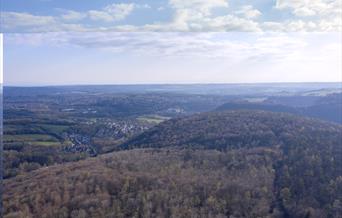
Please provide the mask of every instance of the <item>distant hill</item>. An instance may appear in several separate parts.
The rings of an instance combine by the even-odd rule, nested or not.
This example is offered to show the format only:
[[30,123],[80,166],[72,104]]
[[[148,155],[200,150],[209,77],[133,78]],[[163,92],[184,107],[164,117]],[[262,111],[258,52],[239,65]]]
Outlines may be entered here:
[[342,124],[342,93],[337,93],[339,94],[333,94],[322,97],[315,102],[315,104],[309,107],[303,109],[303,114],[313,117],[327,120],[335,122]]
[[300,110],[294,107],[282,105],[280,104],[263,103],[263,102],[258,103],[238,102],[229,102],[231,103],[226,103],[220,106],[216,109],[216,111],[235,110],[242,110],[240,109],[247,110],[259,110],[275,112],[283,112],[288,113],[299,114],[300,112]]
[[41,169],[6,180],[4,184],[4,217],[224,217],[328,217],[339,218],[342,211],[341,203],[342,189],[342,126],[288,114],[246,110],[203,113],[187,117],[168,120],[123,144],[120,148],[128,150],[116,152],[74,163],[63,164]]
[[336,94],[330,94],[326,96],[321,97],[313,96],[315,97],[309,96],[271,97],[265,101],[256,103],[246,102],[229,102],[222,105],[217,108],[216,111],[233,110],[261,110],[275,112],[283,112],[295,114],[303,116],[311,117],[334,122],[342,124],[342,93],[338,93]]

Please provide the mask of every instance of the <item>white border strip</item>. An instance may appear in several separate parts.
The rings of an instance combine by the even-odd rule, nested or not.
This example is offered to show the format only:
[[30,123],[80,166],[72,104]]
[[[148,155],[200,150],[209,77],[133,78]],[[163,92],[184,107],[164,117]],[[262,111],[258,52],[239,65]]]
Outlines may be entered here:
[[3,187],[3,62],[4,64],[3,57],[3,35],[4,34],[0,33],[0,217],[4,216],[3,215],[3,203],[2,199]]
[[2,89],[3,83],[3,33],[0,33],[0,83]]

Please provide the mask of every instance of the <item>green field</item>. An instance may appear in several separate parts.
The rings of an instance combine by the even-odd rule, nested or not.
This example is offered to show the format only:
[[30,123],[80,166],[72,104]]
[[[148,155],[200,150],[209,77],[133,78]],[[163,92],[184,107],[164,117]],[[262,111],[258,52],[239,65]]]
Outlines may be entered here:
[[145,121],[146,122],[158,124],[166,120],[170,119],[171,118],[157,115],[152,115],[150,116],[142,116],[137,118],[137,120],[141,121]]
[[40,127],[49,132],[56,133],[56,134],[60,134],[67,130],[70,127],[65,125],[61,125],[45,124],[39,124]]
[[58,142],[58,139],[50,135],[42,134],[20,134],[16,135],[4,135],[4,143],[9,142]]
[[62,145],[58,142],[46,141],[36,141],[32,142],[28,142],[29,145],[42,146],[57,146]]

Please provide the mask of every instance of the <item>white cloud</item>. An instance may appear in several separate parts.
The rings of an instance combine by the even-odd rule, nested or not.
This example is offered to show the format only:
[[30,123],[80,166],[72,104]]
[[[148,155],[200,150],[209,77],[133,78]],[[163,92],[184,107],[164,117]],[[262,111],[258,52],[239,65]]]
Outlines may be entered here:
[[299,16],[310,16],[317,15],[322,16],[341,15],[341,13],[342,7],[341,9],[342,4],[340,0],[277,0],[276,3],[276,8],[281,10],[286,9],[290,9],[294,15]]
[[227,8],[228,6],[228,1],[226,0],[186,0],[188,1],[180,0],[169,0],[169,5],[173,8],[179,11],[183,11],[200,13],[206,16],[210,15],[213,8],[223,7]]
[[141,5],[137,4],[135,4],[136,9],[137,8],[148,9],[152,9],[152,7],[150,5],[146,4]]
[[260,16],[262,14],[259,10],[255,9],[254,9],[252,5],[246,5],[242,6],[240,10],[236,11],[236,14],[241,15],[242,15],[247,18],[250,19],[256,18]]
[[19,31],[22,29],[29,32],[42,32],[65,31],[85,31],[86,29],[80,24],[67,23],[61,22],[61,18],[57,17],[49,16],[38,16],[26,13],[8,12],[3,12],[1,15],[1,26],[4,30],[3,32]]
[[66,10],[60,9],[61,13],[62,11],[61,19],[65,20],[66,21],[79,21],[87,17],[88,16],[84,13],[79,12],[71,10]]
[[298,19],[297,20],[293,19],[292,20],[288,20],[281,22],[267,22],[261,23],[261,28],[265,31],[270,31],[291,32],[337,32],[342,31],[342,28],[340,19],[328,20],[323,19],[321,20],[310,21]]
[[173,19],[170,25],[170,27],[177,29],[181,31],[188,31],[197,30],[199,31],[207,29],[208,31],[208,27],[207,25],[213,17],[212,14],[212,10],[215,8],[227,8],[229,3],[225,0],[191,0],[187,1],[179,0],[169,0],[169,5],[175,10]]
[[34,15],[29,13],[13,12],[1,12],[1,27],[3,32],[14,32],[18,31],[29,32],[39,32],[62,31],[95,31],[106,30],[106,28],[98,27],[89,27],[89,25],[85,25],[79,22],[86,19],[97,20],[95,21],[112,22],[122,20],[126,18],[135,8],[139,8],[148,9],[150,6],[146,4],[142,5],[132,4],[134,3],[126,4],[123,3],[119,4],[114,4],[108,5],[101,10],[91,10],[84,12],[72,11],[74,10],[56,9],[61,14],[57,16],[42,16]]
[[102,21],[109,22],[114,20],[114,17],[106,12],[103,11],[91,10],[89,12],[88,10],[88,15],[90,18],[91,19],[97,21]]
[[53,25],[57,22],[56,21],[55,17],[51,16],[38,16],[27,13],[9,12],[2,12],[1,15],[1,23],[3,26],[5,28],[14,26],[19,27],[29,27],[40,26],[45,25],[43,26]]
[[[144,82],[150,81],[146,76],[162,78],[169,82],[173,79],[180,80],[186,77],[190,81],[194,82],[194,78],[201,72],[203,81],[221,81],[234,82],[233,76],[238,76],[240,82],[255,81],[253,82],[272,81],[333,81],[340,76],[341,64],[341,46],[339,33],[243,33],[239,32],[227,33],[126,33],[112,32],[67,33],[21,34],[10,34],[6,36],[5,43],[10,46],[19,46],[29,44],[53,51],[60,49],[70,49],[80,56],[80,60],[88,60],[83,63],[88,67],[83,66],[81,72],[85,69],[92,75],[99,66],[105,66],[101,69],[115,76],[115,80],[122,70],[128,73],[135,73],[131,75],[125,75],[129,78],[141,78]],[[79,70],[79,64],[72,68],[63,68],[53,61],[47,65],[56,65],[48,72],[61,72],[80,77],[74,70]],[[96,60],[95,65],[81,54],[85,53],[100,54],[100,57],[109,57],[102,60]],[[39,70],[46,74],[46,70],[40,66],[32,72]],[[115,57],[121,57],[124,52],[124,57],[114,63]],[[113,67],[121,64],[123,68],[113,70]],[[56,46],[56,49],[51,49],[51,46]],[[150,60],[145,66],[145,60]],[[65,61],[69,61],[66,56]],[[153,68],[153,73],[149,72]],[[165,74],[167,70],[170,74]],[[101,78],[109,78],[105,76]]]
[[125,19],[134,9],[136,7],[135,4],[131,3],[129,4],[121,3],[119,4],[112,4],[107,6],[101,10],[90,10],[88,13],[90,19],[95,20],[101,20],[106,22],[117,21]]
[[306,35],[278,33],[152,33],[129,33],[107,32],[95,32],[91,33],[59,33],[25,34],[12,34],[7,36],[7,42],[14,44],[48,45],[63,46],[75,46],[87,48],[100,49],[116,52],[125,52],[144,56],[148,55],[169,57],[172,56],[221,58],[242,59],[248,59],[265,56],[280,57],[290,56],[292,51],[295,51],[308,45],[305,38],[312,35]]
[[[281,11],[284,10],[290,10],[295,17],[282,21],[283,25],[282,29],[286,29],[286,31],[342,31],[342,1],[340,0],[277,0],[276,3],[275,8]],[[264,26],[267,26],[271,23],[268,23]]]
[[169,0],[169,6],[174,9],[173,15],[173,19],[169,22],[150,24],[152,25],[146,25],[139,29],[153,31],[260,31],[258,24],[250,19],[252,16],[256,17],[258,12],[252,8],[247,8],[249,9],[248,14],[251,17],[239,17],[233,14],[217,15],[214,13],[214,9],[221,8],[227,11],[229,7],[229,4],[227,0],[190,0],[186,1],[180,0]]
[[[143,10],[149,9],[149,13],[153,12],[151,6],[144,4],[126,3],[112,4],[98,10],[78,11],[58,9],[59,14],[55,16],[47,16],[35,15],[27,13],[11,12],[3,12],[1,15],[1,27],[3,32],[29,32],[70,31],[180,31],[184,32],[199,31],[246,31],[251,32],[274,31],[282,31],[286,32],[295,31],[342,31],[342,4],[340,0],[276,0],[274,7],[278,10],[280,19],[275,20],[271,19],[267,19],[267,14],[261,19],[257,19],[266,12],[257,10],[253,5],[238,5],[235,12],[229,6],[228,0],[168,0],[168,9],[171,13],[170,19],[161,21],[156,20],[145,24],[137,25],[126,22],[116,23],[125,19],[136,10],[140,9]],[[161,13],[157,10],[165,10],[166,5],[163,5],[159,8],[153,8],[155,13]],[[288,11],[292,12],[293,15],[289,16]],[[283,17],[281,13],[285,13]]]
[[232,15],[226,15],[224,16],[219,16],[211,19],[207,19],[202,22],[202,28],[203,30],[216,31],[242,31],[253,32],[257,32],[261,31],[261,30],[258,23],[248,19],[242,18]]

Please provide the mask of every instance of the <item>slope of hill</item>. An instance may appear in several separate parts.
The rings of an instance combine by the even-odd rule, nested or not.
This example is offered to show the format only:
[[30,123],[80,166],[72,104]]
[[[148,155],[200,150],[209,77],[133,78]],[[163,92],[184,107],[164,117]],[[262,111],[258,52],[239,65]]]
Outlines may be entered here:
[[162,123],[121,145],[123,149],[132,148],[158,148],[174,146],[183,147],[187,147],[206,148],[223,150],[228,149],[246,147],[260,147],[258,146],[269,147],[279,145],[279,146],[288,147],[291,140],[307,140],[306,143],[315,143],[318,141],[335,139],[339,138],[339,130],[341,130],[341,126],[331,124],[317,120],[304,118],[297,116],[284,113],[275,113],[263,111],[245,110],[229,111],[203,113],[178,119],[173,119]]
[[342,124],[342,93],[335,93],[337,94],[332,94],[322,97],[313,105],[304,109],[303,114],[313,117],[335,122]]
[[262,149],[225,152],[199,150],[193,151],[172,149],[150,150],[140,150],[123,151],[97,157],[74,163],[43,168],[26,175],[18,176],[5,181],[5,190],[4,201],[6,218],[13,217],[126,217],[222,217],[228,216],[243,217],[268,216],[271,209],[275,215],[277,210],[270,207],[274,201],[273,188],[273,182],[275,174],[272,168],[272,164],[278,153]]
[[141,148],[112,153],[78,162],[44,168],[6,180],[4,184],[4,217],[225,217],[339,217],[342,212],[342,133],[342,126],[286,114],[257,111],[229,111],[207,113],[166,121],[124,144],[122,148]]

